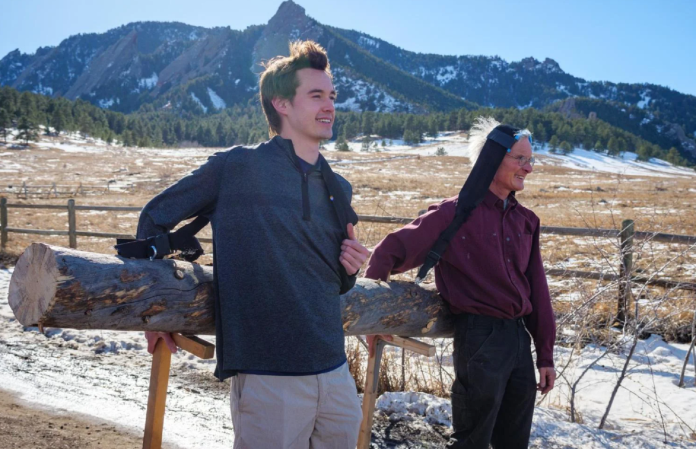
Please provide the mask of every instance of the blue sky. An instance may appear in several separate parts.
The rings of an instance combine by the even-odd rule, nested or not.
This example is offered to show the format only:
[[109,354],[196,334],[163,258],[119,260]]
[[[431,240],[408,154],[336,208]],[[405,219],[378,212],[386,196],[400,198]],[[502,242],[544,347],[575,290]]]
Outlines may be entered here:
[[[412,51],[443,54],[497,55],[510,62],[531,56],[541,60],[547,57],[555,59],[564,71],[584,79],[631,83],[646,82],[663,85],[696,96],[696,0],[649,1],[645,0],[562,1],[462,0],[369,0],[334,1],[298,0],[310,16],[325,24],[362,31]],[[15,48],[32,53],[40,46],[56,45],[69,36],[80,33],[101,32],[134,21],[177,21],[200,26],[228,26],[234,29],[242,29],[249,25],[266,23],[279,7],[280,0],[227,1],[219,0],[122,0],[114,1],[92,0],[4,0],[0,9],[4,17],[0,31],[0,58]]]

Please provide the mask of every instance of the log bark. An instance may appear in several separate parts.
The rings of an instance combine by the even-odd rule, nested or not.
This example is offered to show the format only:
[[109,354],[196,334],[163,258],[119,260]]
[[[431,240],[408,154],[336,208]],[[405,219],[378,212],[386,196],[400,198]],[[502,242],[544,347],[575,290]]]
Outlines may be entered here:
[[[159,260],[127,259],[116,256],[93,253],[39,243],[34,243],[26,249],[17,262],[10,282],[9,303],[18,321],[25,326],[59,327],[64,328],[143,331],[160,331],[200,335],[214,335],[214,292],[212,268],[177,260]],[[359,278],[355,287],[340,298],[345,335],[386,334],[414,337],[447,337],[453,334],[452,316],[446,304],[437,293],[433,285],[421,287],[409,282],[397,281],[388,283]]]

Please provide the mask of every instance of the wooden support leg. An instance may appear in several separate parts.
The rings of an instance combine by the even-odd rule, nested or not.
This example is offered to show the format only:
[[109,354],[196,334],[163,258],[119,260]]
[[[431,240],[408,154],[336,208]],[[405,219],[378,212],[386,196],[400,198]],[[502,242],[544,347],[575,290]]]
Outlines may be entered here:
[[405,338],[396,336],[392,336],[392,341],[386,341],[381,338],[375,339],[375,352],[374,356],[369,356],[366,377],[362,406],[363,418],[360,429],[357,449],[369,449],[376,400],[378,389],[380,364],[383,350],[386,345],[391,345],[400,347],[404,350],[409,350],[430,357],[434,356],[436,351],[435,347],[410,338]]
[[171,353],[163,339],[159,339],[154,352],[153,357],[151,372],[149,394],[143,443],[143,449],[161,449],[165,407],[169,374],[171,362]]
[[358,439],[357,449],[369,449],[374,413],[376,397],[377,395],[379,374],[382,352],[387,343],[381,339],[376,339],[374,355],[368,357],[368,362],[362,406],[363,416]]
[[[143,443],[143,449],[160,449],[162,442],[163,426],[168,382],[171,363],[171,353],[163,339],[158,339],[153,356],[151,372],[149,394]],[[172,334],[172,338],[178,347],[202,359],[212,359],[215,354],[215,345],[194,336],[185,336],[178,334]]]

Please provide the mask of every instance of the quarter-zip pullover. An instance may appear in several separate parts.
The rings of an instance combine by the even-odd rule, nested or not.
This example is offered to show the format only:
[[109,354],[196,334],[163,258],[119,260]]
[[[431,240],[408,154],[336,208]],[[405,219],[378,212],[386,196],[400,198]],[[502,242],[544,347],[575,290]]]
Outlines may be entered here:
[[[202,214],[210,217],[213,230],[215,283],[217,289],[216,314],[218,378],[230,377],[240,370],[294,374],[313,373],[337,366],[345,361],[344,342],[339,297],[341,278],[339,257],[345,232],[340,225],[318,163],[306,174],[300,169],[291,141],[277,137],[253,148],[239,147],[210,156],[208,162],[151,200],[142,211],[137,236],[143,238],[169,231],[184,219]],[[350,202],[352,187],[343,177],[335,175]]]

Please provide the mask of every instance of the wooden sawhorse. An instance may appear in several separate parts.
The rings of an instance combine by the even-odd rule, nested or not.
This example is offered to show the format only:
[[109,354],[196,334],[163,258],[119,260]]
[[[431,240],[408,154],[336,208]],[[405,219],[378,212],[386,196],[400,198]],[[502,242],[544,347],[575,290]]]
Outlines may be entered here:
[[[163,339],[158,339],[153,356],[151,371],[145,429],[143,441],[143,449],[161,449],[165,407],[171,360],[171,353]],[[194,336],[184,336],[180,334],[171,334],[178,347],[202,359],[210,359],[214,357],[215,348],[213,344]]]
[[[171,361],[171,353],[161,338],[157,343],[153,356],[151,372],[146,420],[143,443],[143,449],[161,449],[166,399]],[[368,357],[368,363],[362,407],[363,413],[363,419],[361,424],[357,449],[369,449],[377,393],[379,372],[382,353],[385,346],[392,345],[430,357],[435,356],[435,347],[410,338],[405,338],[394,336],[391,342],[377,337],[375,343],[375,354]],[[174,340],[178,347],[202,359],[211,359],[214,355],[215,345],[194,336],[185,336],[178,334],[172,334]]]
[[363,415],[363,419],[361,423],[357,449],[369,449],[377,394],[380,365],[383,350],[386,345],[391,345],[400,347],[404,350],[409,350],[425,356],[431,357],[435,355],[436,351],[435,347],[431,345],[409,338],[405,338],[392,335],[393,341],[387,341],[378,337],[375,341],[375,351],[374,355],[368,357],[368,362],[362,406]]

